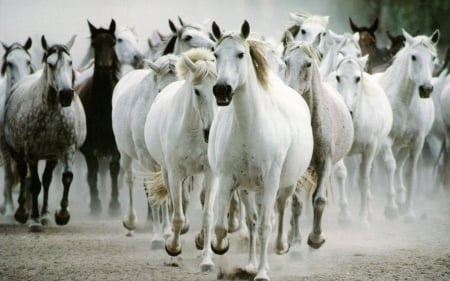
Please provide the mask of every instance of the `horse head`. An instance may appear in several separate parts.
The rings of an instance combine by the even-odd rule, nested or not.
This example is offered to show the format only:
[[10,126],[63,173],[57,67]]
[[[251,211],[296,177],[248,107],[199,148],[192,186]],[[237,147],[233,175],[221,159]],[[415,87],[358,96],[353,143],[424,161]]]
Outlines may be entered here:
[[312,43],[319,34],[326,32],[327,26],[330,17],[326,16],[311,15],[309,14],[300,12],[295,14],[290,12],[290,17],[294,24],[288,30],[296,40],[300,41],[304,41]]
[[119,61],[123,64],[127,64],[132,66],[134,68],[142,68],[143,64],[144,55],[142,53],[139,49],[138,38],[134,28],[123,28],[117,32],[117,42],[115,46],[115,50]]
[[155,61],[151,61],[145,60],[150,68],[154,71],[155,75],[155,84],[154,82],[155,90],[159,93],[164,88],[171,83],[178,80],[176,70],[176,65],[178,61],[179,57],[175,55],[171,54],[166,55],[162,56]]
[[2,42],[2,45],[5,51],[3,58],[3,62],[1,68],[1,75],[4,76],[8,73],[7,78],[11,86],[13,85],[25,76],[34,72],[34,67],[31,62],[31,56],[29,52],[30,47],[31,49],[32,41],[29,37],[25,43],[26,44],[14,43],[8,46]]
[[378,18],[375,19],[371,26],[367,27],[360,27],[355,24],[352,20],[353,19],[349,18],[350,25],[353,32],[358,33],[359,33],[359,45],[361,49],[362,53],[362,55],[366,55],[367,54],[370,56],[374,56],[376,52],[376,37],[375,33],[378,27]]
[[70,106],[74,95],[74,82],[75,76],[72,64],[72,59],[69,52],[74,42],[76,36],[75,35],[64,45],[57,44],[49,46],[43,34],[40,41],[44,52],[43,60],[44,68],[43,74],[50,88],[49,95],[49,99],[57,99],[59,103],[62,107]]
[[102,69],[108,71],[113,68],[117,68],[118,63],[118,59],[117,55],[115,51],[116,39],[115,32],[116,24],[113,18],[108,29],[101,28],[97,28],[88,21],[88,23],[91,35],[91,46],[94,50],[95,62],[95,68]]
[[197,25],[187,24],[179,17],[180,27],[177,27],[169,18],[169,26],[173,34],[173,36],[166,47],[163,54],[173,53],[176,54],[180,54],[192,48],[204,47],[211,50],[214,45],[214,41],[209,37],[209,33],[202,27]]

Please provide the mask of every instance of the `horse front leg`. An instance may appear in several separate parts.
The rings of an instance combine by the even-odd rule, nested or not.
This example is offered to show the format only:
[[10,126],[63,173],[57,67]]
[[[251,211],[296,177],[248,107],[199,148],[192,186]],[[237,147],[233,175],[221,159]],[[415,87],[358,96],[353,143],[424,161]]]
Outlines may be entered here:
[[390,143],[386,142],[382,144],[381,149],[382,156],[388,176],[388,185],[387,202],[384,209],[384,214],[385,218],[392,220],[398,218],[399,214],[398,205],[397,207],[396,198],[395,182],[396,162],[392,151],[392,147]]
[[217,220],[215,226],[215,234],[216,236],[211,243],[211,247],[214,253],[218,255],[223,255],[228,251],[229,247],[229,242],[227,236],[228,231],[227,216],[232,193],[236,186],[233,180],[231,174],[226,176],[221,176],[218,181],[217,212]]
[[13,215],[14,214],[13,191],[14,186],[18,183],[18,178],[19,178],[16,164],[14,161],[8,160],[5,159],[4,168],[4,206],[3,204],[4,211],[4,216],[8,217]]
[[132,164],[132,158],[125,154],[121,154],[121,164],[124,170],[125,176],[125,181],[127,185],[128,189],[128,205],[126,214],[123,220],[123,226],[129,231],[126,236],[132,236],[133,232],[136,228],[137,218],[136,211],[133,204],[133,186],[134,182],[131,164]]
[[102,210],[101,202],[99,197],[99,193],[97,185],[97,180],[99,165],[98,160],[92,151],[85,150],[81,150],[81,151],[85,158],[87,167],[87,179],[89,187],[90,193],[90,215],[99,215]]
[[407,167],[406,176],[405,174],[407,186],[406,193],[406,199],[403,208],[406,223],[407,222],[413,222],[416,220],[416,216],[413,210],[412,203],[412,195],[415,187],[417,176],[417,164],[423,147],[423,143],[421,143],[412,148],[409,159],[409,164]]
[[60,207],[55,213],[55,220],[58,225],[66,225],[70,219],[70,214],[68,206],[69,206],[69,194],[70,186],[72,182],[73,178],[73,165],[74,157],[76,149],[74,145],[65,153],[63,162],[64,164],[64,170],[62,176],[63,190],[63,194],[62,198],[60,202]]
[[109,215],[115,217],[119,215],[120,215],[121,211],[120,207],[120,203],[118,199],[119,194],[118,189],[118,180],[120,169],[120,153],[116,150],[113,154],[109,165],[111,180],[112,189],[111,190],[111,197],[109,205]]
[[239,212],[240,202],[237,191],[234,191],[232,196],[231,199],[229,211],[228,226],[229,224],[228,229],[229,233],[233,233],[239,230],[240,226],[239,216]]
[[28,172],[27,177],[30,183],[30,188],[32,199],[31,221],[29,225],[29,230],[32,232],[41,232],[43,228],[40,220],[40,216],[38,206],[38,197],[41,190],[41,183],[39,179],[38,170],[38,161],[29,161],[27,167],[28,165]]
[[275,250],[278,255],[286,254],[289,250],[290,246],[288,243],[287,238],[285,234],[284,227],[284,216],[288,198],[289,198],[294,194],[295,185],[279,189],[276,201],[276,205],[278,213],[278,227]]
[[335,164],[335,174],[337,181],[339,193],[339,203],[340,211],[338,219],[340,225],[344,225],[343,226],[351,224],[350,215],[348,209],[348,198],[346,190],[347,190],[347,168],[343,159],[342,159]]
[[57,164],[57,160],[56,159],[54,160],[48,160],[47,159],[45,168],[42,179],[43,191],[43,203],[41,213],[41,222],[43,225],[47,225],[49,223],[50,219],[50,215],[48,211],[48,199],[49,189],[51,182],[54,168],[55,168]]
[[371,209],[371,205],[370,207],[371,201],[370,185],[371,181],[370,178],[372,170],[376,149],[376,145],[372,144],[371,146],[366,147],[362,154],[361,162],[360,167],[359,186],[361,194],[361,200],[360,215],[361,223],[366,226],[370,225],[369,220]]
[[268,249],[270,237],[272,230],[272,217],[279,188],[281,170],[274,169],[266,174],[263,179],[263,194],[260,211],[261,217],[260,215],[258,226],[258,231],[260,242],[260,254],[259,263],[258,267],[257,274],[254,280],[270,280],[268,273],[269,273],[268,254]]
[[318,249],[326,242],[322,234],[322,226],[321,228],[322,217],[326,204],[327,199],[326,196],[326,190],[328,182],[329,184],[332,167],[331,159],[325,159],[317,169],[318,175],[318,180],[317,187],[314,193],[312,198],[313,210],[313,228],[312,232],[308,235],[308,245],[314,249]]
[[201,248],[203,251],[202,255],[203,257],[200,267],[202,272],[212,271],[214,267],[214,264],[212,260],[212,252],[210,247],[211,243],[211,237],[213,218],[213,214],[214,202],[216,194],[217,188],[217,182],[215,182],[212,172],[208,167],[204,174],[205,198],[203,209],[203,215],[202,228],[201,232],[197,235],[195,240],[196,242],[197,248]]
[[256,224],[258,220],[258,215],[254,192],[249,193],[249,192],[245,190],[241,190],[239,193],[240,197],[245,208],[246,218],[246,222],[248,229],[249,236],[248,259],[248,263],[244,269],[248,272],[255,272],[257,267],[256,248]]

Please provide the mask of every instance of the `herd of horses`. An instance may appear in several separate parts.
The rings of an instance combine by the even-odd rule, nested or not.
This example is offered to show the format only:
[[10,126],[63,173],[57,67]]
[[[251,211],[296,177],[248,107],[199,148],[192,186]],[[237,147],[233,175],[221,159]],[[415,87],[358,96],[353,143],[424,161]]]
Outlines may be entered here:
[[[75,70],[70,52],[75,36],[68,43],[50,45],[42,35],[42,69],[36,71],[29,52],[32,42],[30,38],[23,44],[3,45],[5,51],[1,71],[3,77],[0,96],[0,139],[2,163],[4,170],[4,216],[14,216],[19,223],[29,223],[30,231],[40,232],[50,219],[48,204],[49,187],[58,161],[62,164],[63,197],[54,219],[59,226],[69,222],[69,189],[74,176],[72,172],[75,154],[79,151],[85,158],[90,196],[90,213],[95,216],[103,212],[98,189],[98,179],[105,176],[100,166],[108,166],[111,182],[110,216],[122,213],[118,198],[121,169],[130,196],[122,225],[131,232],[136,228],[137,219],[133,197],[135,178],[131,162],[136,161],[146,172],[145,189],[153,225],[152,248],[164,248],[171,257],[182,253],[180,236],[189,230],[187,210],[193,185],[201,185],[202,226],[195,239],[196,247],[202,251],[201,271],[214,270],[213,254],[224,255],[229,248],[228,234],[237,228],[236,223],[248,228],[249,254],[246,270],[255,273],[255,280],[269,280],[268,246],[272,229],[276,227],[275,253],[283,254],[302,240],[299,223],[304,201],[302,190],[309,189],[305,199],[312,201],[313,225],[306,243],[316,250],[323,245],[322,221],[331,177],[335,176],[339,193],[340,222],[349,222],[347,170],[349,156],[360,155],[360,161],[354,169],[361,194],[360,216],[362,224],[370,224],[372,213],[372,172],[379,156],[387,179],[385,215],[389,220],[402,216],[409,221],[415,220],[413,199],[420,158],[426,151],[433,157],[435,186],[450,186],[450,81],[447,75],[449,58],[439,65],[437,46],[440,34],[411,36],[405,29],[399,37],[387,34],[392,43],[388,48],[378,49],[376,35],[378,18],[368,27],[359,27],[350,19],[351,33],[337,34],[328,27],[328,17],[303,13],[291,13],[291,23],[278,43],[251,31],[249,22],[244,21],[239,31],[227,32],[215,22],[208,26],[186,23],[178,17],[179,26],[169,19],[170,35],[164,35],[156,31],[145,54],[140,51],[134,30],[129,28],[117,29],[113,19],[108,28],[98,28],[88,21],[91,43],[81,68]],[[289,202],[292,207],[289,236],[285,231],[284,216]],[[20,183],[19,207],[14,209],[13,188]],[[37,163],[42,160],[46,162],[41,184]],[[38,200],[42,185],[44,197],[41,211]],[[257,237],[260,245],[259,256],[256,249]]]

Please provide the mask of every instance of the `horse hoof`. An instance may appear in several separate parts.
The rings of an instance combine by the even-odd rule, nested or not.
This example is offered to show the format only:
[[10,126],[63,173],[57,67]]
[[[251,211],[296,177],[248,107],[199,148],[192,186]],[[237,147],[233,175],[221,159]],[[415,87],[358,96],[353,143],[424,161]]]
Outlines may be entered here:
[[39,219],[33,219],[31,223],[30,221],[29,227],[29,231],[32,232],[36,233],[44,231],[43,230],[43,226],[39,221]]
[[232,218],[229,222],[228,233],[232,233],[237,232],[240,228],[240,224],[237,218],[236,217]]
[[90,206],[90,215],[93,216],[97,216],[101,214],[102,212],[102,208],[100,200],[96,199],[98,200],[95,200],[91,201]]
[[55,221],[57,224],[58,225],[66,225],[70,219],[70,214],[68,210],[62,210],[64,211],[57,210],[55,213]]
[[308,237],[308,241],[307,242],[310,247],[314,249],[318,249],[325,243],[325,239],[321,236],[323,235],[316,235],[311,233]]
[[259,275],[254,278],[254,281],[270,281],[270,278],[265,274],[260,276]]
[[25,210],[19,208],[15,213],[14,217],[16,221],[17,221],[22,224],[25,224],[27,222],[29,215],[29,213]]
[[399,215],[398,208],[392,207],[388,207],[386,206],[384,210],[384,215],[386,219],[390,220],[394,220],[398,219]]
[[50,222],[50,217],[49,213],[46,213],[42,215],[40,221],[43,226],[44,224],[44,226],[49,224]]
[[181,230],[181,235],[186,234],[189,230],[190,229],[190,225],[188,220],[186,220],[185,224],[184,224],[182,229]]
[[165,245],[165,249],[168,255],[169,255],[173,257],[179,256],[182,252],[182,248],[180,247],[179,251],[173,252],[171,252],[167,246],[168,245]]
[[134,222],[128,224],[126,219],[125,221],[124,219],[123,224],[124,228],[128,229],[126,230],[132,231],[136,229],[136,226]]
[[201,272],[212,272],[214,269],[214,264],[206,263],[208,264],[201,264],[200,267]]
[[290,249],[290,245],[289,244],[287,245],[283,245],[282,247],[278,248],[278,246],[275,250],[275,253],[278,255],[283,255],[288,253]]
[[116,217],[120,215],[121,213],[120,203],[116,202],[111,202],[109,205],[109,210],[108,212],[109,216],[114,217]]
[[227,238],[227,243],[226,247],[221,250],[214,247],[214,243],[211,243],[211,248],[213,252],[217,255],[224,255],[229,249],[229,243]]
[[197,250],[203,250],[204,246],[204,242],[203,237],[201,237],[200,233],[195,236],[195,243]]
[[163,249],[165,247],[165,243],[164,240],[152,240],[151,243],[151,248],[152,250],[156,250]]

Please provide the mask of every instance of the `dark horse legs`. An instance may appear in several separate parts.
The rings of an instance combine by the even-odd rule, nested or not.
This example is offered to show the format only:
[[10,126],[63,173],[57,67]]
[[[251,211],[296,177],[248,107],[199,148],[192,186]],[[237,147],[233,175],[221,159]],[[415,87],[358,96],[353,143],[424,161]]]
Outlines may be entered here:
[[57,164],[57,160],[47,160],[42,180],[43,190],[43,204],[41,212],[41,222],[43,225],[47,225],[50,219],[48,209],[48,193],[52,178],[52,174],[54,169]]
[[[99,193],[97,185],[99,165],[97,157],[91,152],[87,151],[82,151],[85,157],[87,165],[88,173],[87,178],[90,191],[91,200],[90,205],[91,214],[96,215],[100,214],[102,210],[101,203],[99,196]],[[114,216],[120,214],[120,204],[118,200],[118,177],[120,169],[120,154],[117,152],[113,154],[113,155],[109,165],[111,178],[112,187],[111,194],[111,200],[109,206],[109,213]]]

